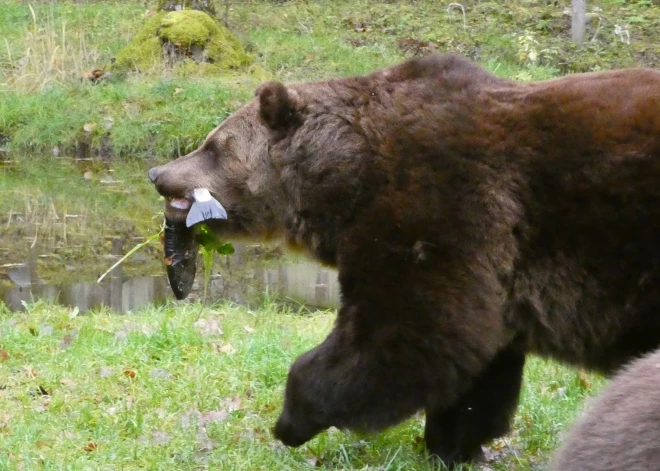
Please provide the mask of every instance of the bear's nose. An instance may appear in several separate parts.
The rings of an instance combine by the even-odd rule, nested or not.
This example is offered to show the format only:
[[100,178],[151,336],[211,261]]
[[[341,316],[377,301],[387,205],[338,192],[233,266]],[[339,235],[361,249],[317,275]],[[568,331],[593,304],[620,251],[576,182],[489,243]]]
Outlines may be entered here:
[[158,177],[160,173],[159,167],[152,167],[148,172],[148,176],[151,182],[155,184]]

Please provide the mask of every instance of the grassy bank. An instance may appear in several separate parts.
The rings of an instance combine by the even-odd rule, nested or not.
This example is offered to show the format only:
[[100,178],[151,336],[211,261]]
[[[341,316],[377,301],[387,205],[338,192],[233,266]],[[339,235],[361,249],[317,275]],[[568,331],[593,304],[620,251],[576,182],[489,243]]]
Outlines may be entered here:
[[[333,430],[318,437],[299,449],[285,449],[272,438],[270,430],[281,408],[285,375],[296,356],[320,342],[332,326],[333,313],[296,314],[270,304],[254,311],[223,305],[204,307],[193,305],[146,310],[127,317],[101,311],[83,317],[59,307],[36,304],[29,306],[29,315],[0,312],[0,470],[108,469],[223,469],[309,469],[319,466],[330,469],[433,470],[425,460],[420,438],[423,433],[423,417],[415,418],[383,434],[361,437]],[[516,417],[514,432],[489,446],[490,470],[530,470],[544,462],[557,444],[559,430],[572,420],[585,395],[595,394],[602,381],[592,377],[579,377],[576,371],[536,359],[528,362],[521,406]]]
[[32,5],[14,0],[7,0],[0,11],[0,27],[5,41],[0,50],[0,133],[6,149],[50,155],[56,146],[60,153],[109,154],[119,156],[167,158],[184,153],[198,145],[209,130],[251,96],[256,85],[267,77],[285,81],[315,79],[364,73],[399,61],[406,57],[436,51],[455,51],[468,55],[499,74],[525,80],[546,78],[570,72],[639,65],[656,65],[660,56],[660,10],[647,0],[632,1],[608,0],[590,3],[590,24],[585,48],[578,50],[569,39],[570,19],[565,10],[571,3],[521,0],[506,3],[464,1],[465,17],[459,8],[448,8],[444,2],[301,1],[279,2],[260,1],[233,3],[227,17],[231,29],[254,59],[256,66],[219,76],[174,76],[166,71],[133,76],[115,75],[97,86],[80,76],[96,68],[112,70],[111,60],[127,44],[149,14],[143,1],[39,2]]

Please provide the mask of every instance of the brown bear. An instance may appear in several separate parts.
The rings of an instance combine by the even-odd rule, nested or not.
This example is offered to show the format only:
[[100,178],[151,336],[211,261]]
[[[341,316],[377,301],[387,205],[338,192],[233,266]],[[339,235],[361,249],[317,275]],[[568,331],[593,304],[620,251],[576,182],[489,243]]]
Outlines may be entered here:
[[449,54],[417,58],[362,76],[296,84],[266,83],[257,90],[255,98],[212,131],[198,150],[148,172],[158,191],[167,198],[166,215],[172,221],[185,221],[192,189],[205,188],[226,208],[228,219],[208,222],[223,239],[284,237],[291,246],[306,250],[314,259],[337,268],[342,298],[333,330],[323,343],[295,360],[287,379],[284,408],[273,432],[285,445],[298,446],[330,426],[374,432],[399,423],[421,409],[426,413],[425,442],[429,451],[451,465],[480,457],[482,444],[505,433],[517,405],[525,357],[530,353],[609,373],[636,355],[660,347],[660,72],[646,68],[582,74],[529,84],[499,78],[460,56]]
[[620,371],[606,388],[595,398],[589,401],[586,411],[576,422],[553,459],[552,471],[660,471],[660,349],[655,352],[635,361]]

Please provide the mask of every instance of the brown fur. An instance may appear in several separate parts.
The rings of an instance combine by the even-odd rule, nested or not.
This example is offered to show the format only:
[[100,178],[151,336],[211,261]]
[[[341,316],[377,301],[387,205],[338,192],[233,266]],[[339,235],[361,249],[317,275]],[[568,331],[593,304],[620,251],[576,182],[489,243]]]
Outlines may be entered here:
[[622,370],[596,398],[588,402],[586,412],[576,421],[553,460],[552,471],[656,471],[660,469],[660,350],[632,363]]
[[[577,75],[536,83],[519,83],[496,78],[469,61],[451,54],[416,59],[361,77],[290,85],[264,84],[255,99],[214,130],[198,151],[155,170],[157,189],[166,196],[182,196],[195,187],[205,186],[228,209],[229,219],[215,227],[225,237],[285,237],[292,246],[301,247],[323,263],[338,267],[342,304],[333,330],[322,344],[298,358],[289,372],[284,409],[274,432],[284,443],[298,446],[329,426],[379,431],[424,408],[427,415],[425,439],[430,451],[450,463],[478,458],[481,444],[506,432],[517,403],[525,355],[532,353],[607,372],[660,344],[660,146],[660,71],[637,69]],[[186,217],[168,207],[169,218]]]

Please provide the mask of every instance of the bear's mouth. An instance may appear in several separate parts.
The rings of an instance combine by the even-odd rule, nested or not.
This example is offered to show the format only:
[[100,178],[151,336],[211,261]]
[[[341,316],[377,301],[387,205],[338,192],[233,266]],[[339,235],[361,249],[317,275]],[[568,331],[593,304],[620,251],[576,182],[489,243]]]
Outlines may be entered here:
[[228,216],[226,210],[220,202],[205,188],[195,188],[184,196],[165,196],[166,203],[165,216],[173,221],[182,222],[185,218],[185,224],[189,228],[199,223],[211,220],[226,220]]
[[185,218],[187,227],[210,220],[227,220],[227,211],[219,201],[205,188],[196,188],[189,192],[184,196],[165,196],[166,205],[165,212],[166,216],[174,220],[180,221]]
[[176,210],[183,211],[187,212],[193,204],[193,199],[186,197],[166,197],[166,204],[170,207]]

